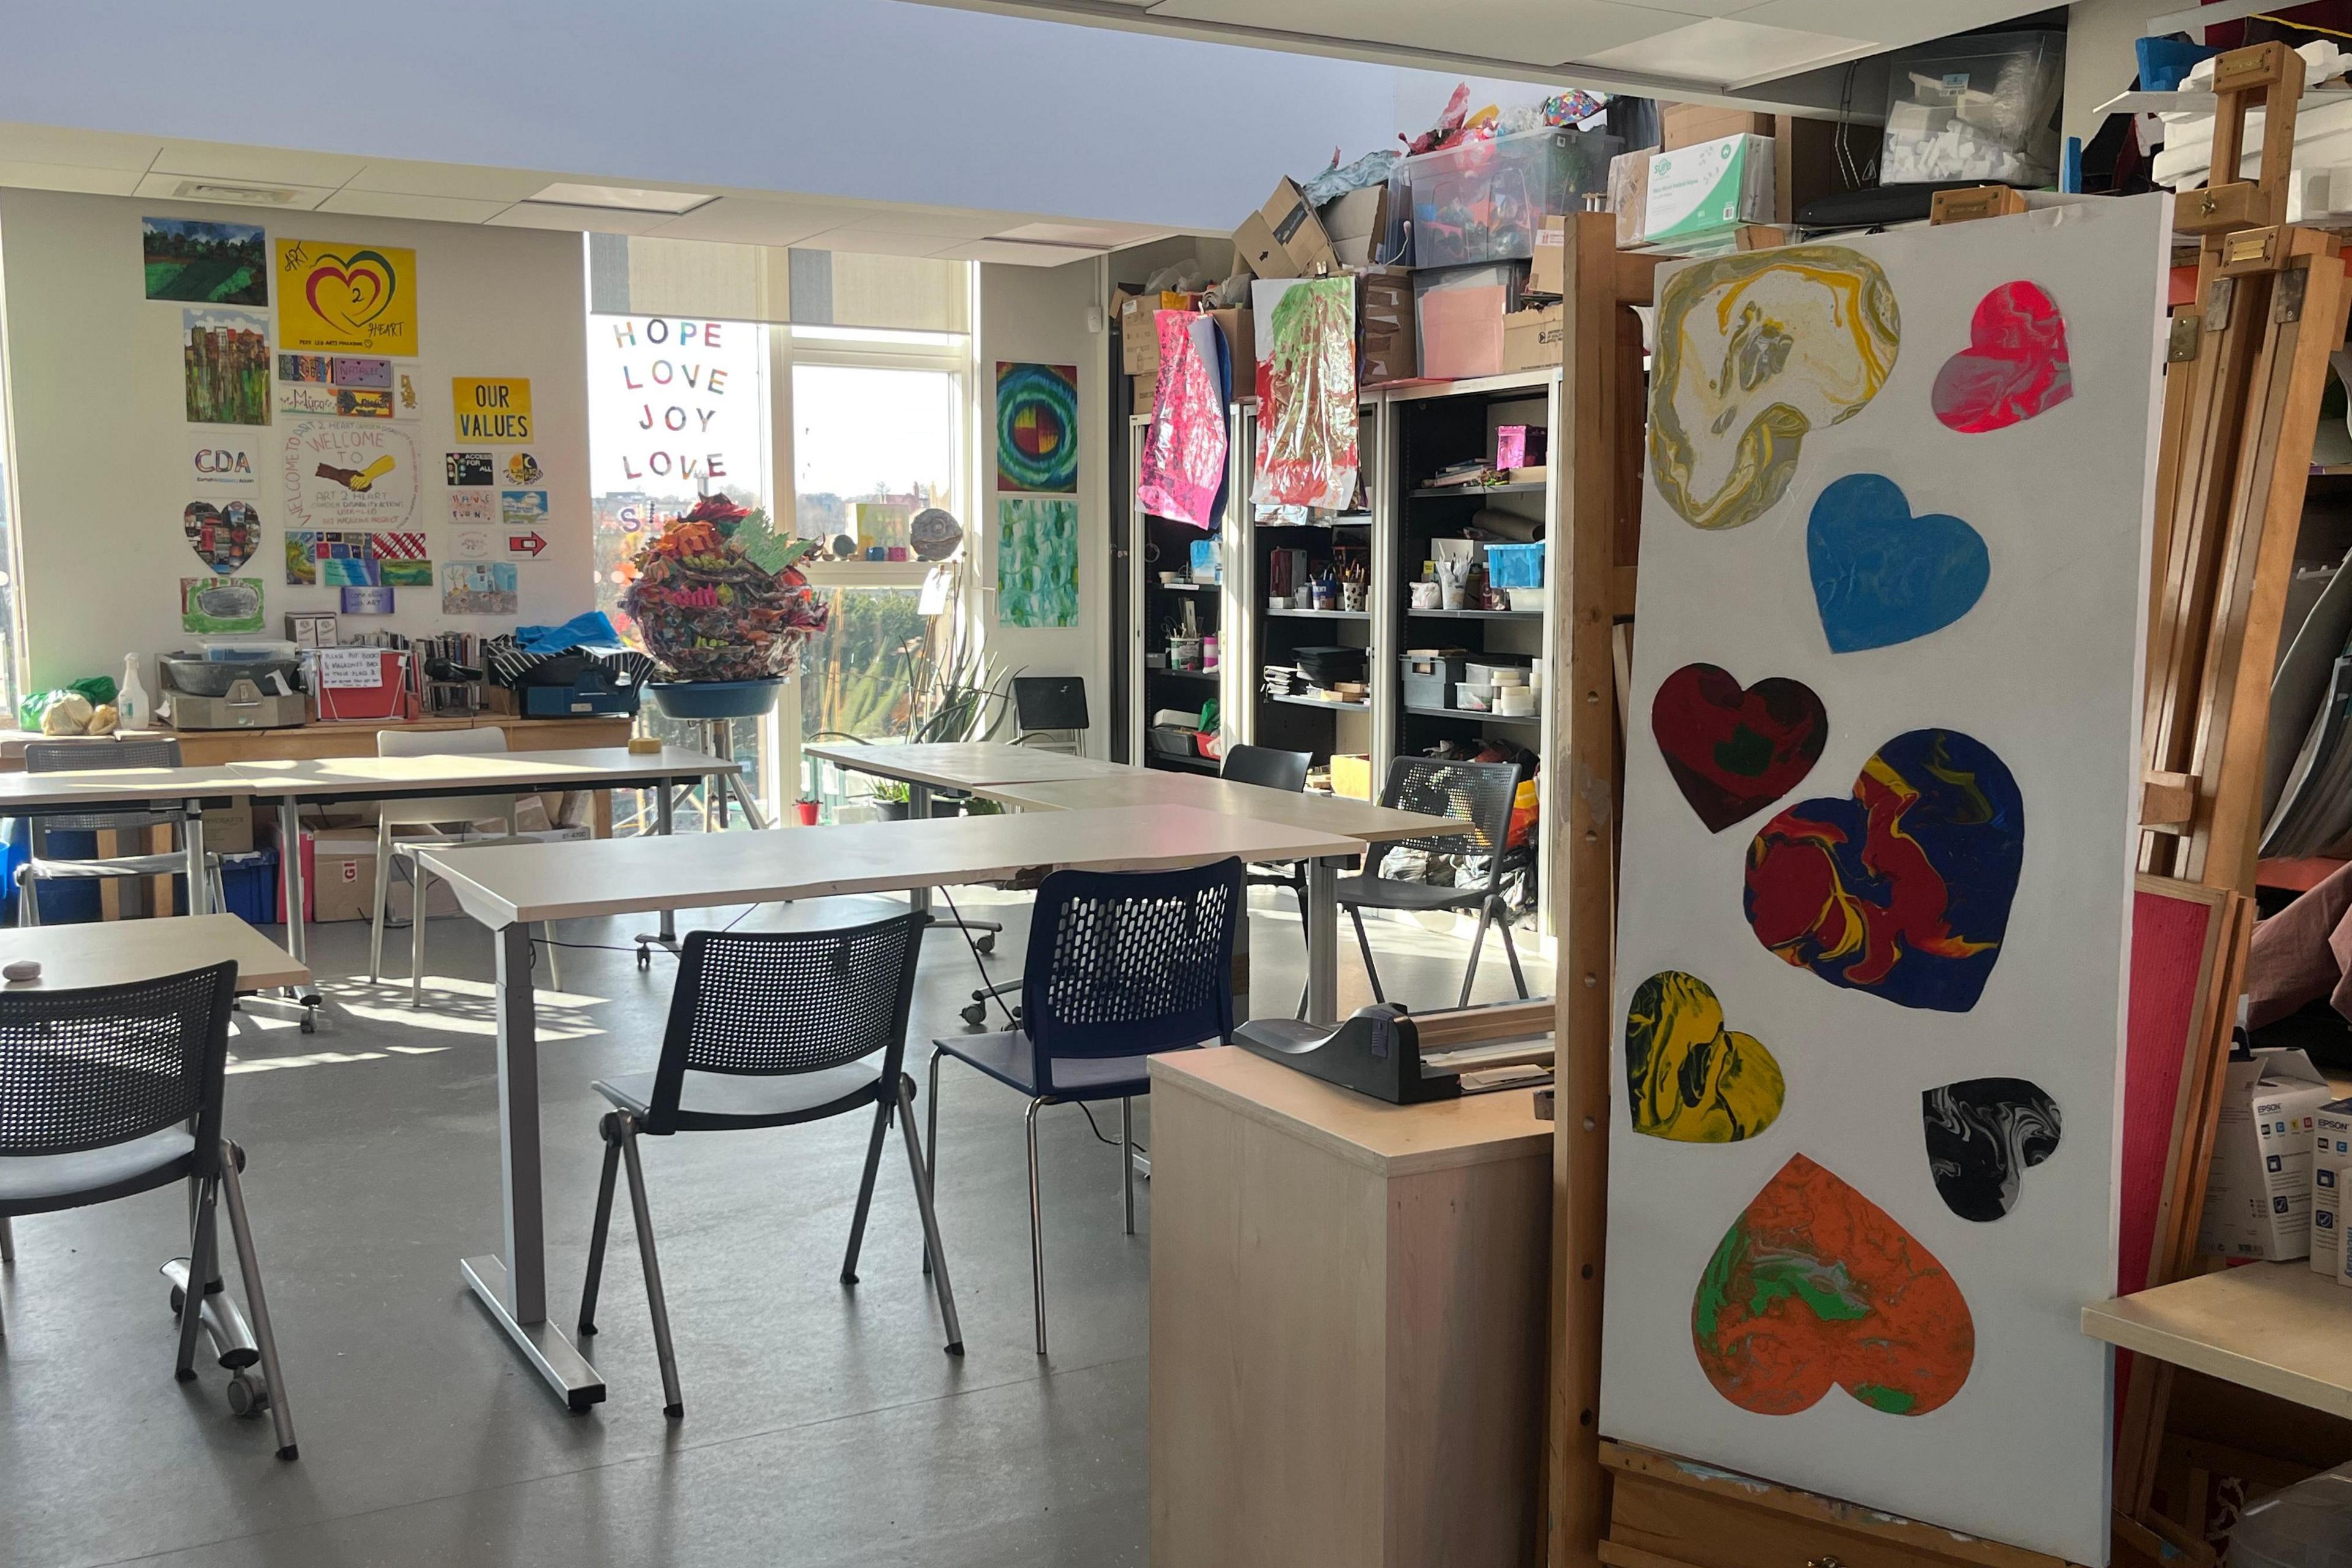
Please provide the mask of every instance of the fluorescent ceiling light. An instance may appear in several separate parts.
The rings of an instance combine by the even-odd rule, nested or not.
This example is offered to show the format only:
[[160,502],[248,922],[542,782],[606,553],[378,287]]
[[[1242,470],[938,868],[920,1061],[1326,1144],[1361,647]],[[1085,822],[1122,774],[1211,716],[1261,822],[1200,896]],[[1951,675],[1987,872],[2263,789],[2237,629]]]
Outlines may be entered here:
[[1102,225],[1043,222],[1034,222],[998,232],[984,237],[1003,242],[1054,246],[1078,249],[1101,250],[1112,248],[1123,242],[1124,231]]
[[183,179],[172,191],[173,197],[194,201],[267,205],[283,205],[298,201],[300,193],[289,187],[259,185],[202,178]]
[[704,193],[560,182],[549,184],[525,200],[535,203],[602,207],[614,210],[683,216],[718,198]]

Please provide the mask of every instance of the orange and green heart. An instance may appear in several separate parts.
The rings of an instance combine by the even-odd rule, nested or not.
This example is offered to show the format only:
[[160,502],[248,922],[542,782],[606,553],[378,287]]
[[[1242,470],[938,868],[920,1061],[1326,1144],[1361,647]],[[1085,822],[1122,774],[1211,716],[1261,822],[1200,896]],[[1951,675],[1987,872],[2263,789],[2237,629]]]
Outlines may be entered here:
[[312,311],[331,325],[357,335],[391,305],[398,288],[397,272],[390,259],[376,250],[363,249],[345,255],[320,253],[304,280],[305,298]]
[[1972,1317],[1958,1285],[1932,1254],[1883,1210],[1824,1167],[1798,1153],[1761,1190],[1725,1234],[1706,1266],[1693,1298],[1692,1330],[1696,1356],[1709,1383],[1730,1403],[1762,1415],[1805,1411],[1835,1385],[1874,1411],[1903,1415],[1922,1415],[1951,1401],[1969,1376],[1976,1347]]
[[1779,1118],[1786,1094],[1783,1076],[1774,1055],[1752,1036],[1727,1029],[1722,1007],[1712,988],[1696,976],[1669,970],[1651,976],[1636,990],[1628,1010],[1624,1031],[1628,1102],[1634,1131],[1649,1136],[1690,1142],[1728,1143],[1757,1136]]

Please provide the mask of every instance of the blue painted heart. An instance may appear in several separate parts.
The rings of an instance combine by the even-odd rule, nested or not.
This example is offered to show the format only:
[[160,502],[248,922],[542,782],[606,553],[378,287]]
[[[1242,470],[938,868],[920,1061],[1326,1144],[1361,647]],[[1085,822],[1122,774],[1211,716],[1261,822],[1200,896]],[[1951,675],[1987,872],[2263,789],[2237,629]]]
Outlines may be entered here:
[[1881,474],[1861,473],[1839,479],[1824,489],[1811,510],[1807,536],[1808,560],[1820,617],[1832,653],[1843,653],[1892,646],[1924,637],[1957,621],[1976,605],[1990,581],[1989,552],[1981,534],[1958,517],[1935,512],[1914,516],[1901,487]]

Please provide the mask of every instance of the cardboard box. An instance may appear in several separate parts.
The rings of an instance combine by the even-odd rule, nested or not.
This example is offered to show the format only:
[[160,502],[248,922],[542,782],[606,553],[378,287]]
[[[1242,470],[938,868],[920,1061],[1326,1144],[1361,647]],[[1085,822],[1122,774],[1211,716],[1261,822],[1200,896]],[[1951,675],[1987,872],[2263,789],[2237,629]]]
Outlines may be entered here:
[[1230,352],[1235,396],[1246,395],[1244,389],[1254,386],[1255,366],[1256,361],[1253,310],[1247,308],[1213,309],[1207,313],[1216,324]]
[[256,847],[256,825],[253,805],[248,801],[232,806],[205,808],[202,816],[206,850],[211,853],[226,855],[252,853]]
[[2317,1111],[2334,1098],[2326,1081],[2300,1049],[2256,1049],[2248,1059],[2229,1061],[2199,1240],[2200,1250],[2210,1256],[2281,1261],[2307,1257],[2310,1251],[2314,1150]]
[[[374,834],[323,832],[313,836],[310,905],[313,923],[371,921],[376,865]],[[414,890],[396,867],[387,899],[388,919],[407,920]],[[436,879],[427,898],[427,916],[455,915],[460,912],[455,892],[446,882]]]
[[1776,135],[1776,116],[1727,107],[1675,103],[1662,104],[1660,111],[1663,151],[1673,151],[1737,135],[1749,134],[1767,137]]
[[1523,286],[1523,293],[1550,298],[1559,298],[1564,293],[1567,218],[1555,216],[1545,218],[1538,228],[1528,279]]
[[1160,358],[1154,315],[1161,306],[1161,295],[1155,294],[1129,296],[1120,302],[1118,318],[1122,338],[1123,369],[1129,375],[1139,375],[1155,371]]
[[2333,1276],[2342,1282],[2352,1285],[2352,1278],[2346,1275],[2342,1230],[2341,1192],[2345,1181],[2352,1175],[2352,1099],[2331,1100],[2313,1113],[2315,1126],[2313,1142],[2313,1203],[2311,1219],[2310,1263],[2315,1271]]
[[1148,374],[1130,377],[1131,390],[1131,413],[1147,416],[1155,406],[1158,374],[1156,371]]
[[1389,185],[1384,183],[1349,192],[1326,205],[1319,216],[1328,235],[1333,255],[1341,267],[1355,270],[1376,265],[1389,228]]
[[1646,218],[1648,176],[1653,150],[1643,150],[1620,154],[1612,160],[1609,177],[1609,208],[1616,216],[1616,239],[1620,248],[1630,248],[1640,245]]
[[1517,274],[1511,263],[1493,263],[1440,272],[1417,270],[1414,282],[1419,375],[1432,379],[1464,379],[1499,374],[1504,367],[1504,321],[1517,305]]
[[1704,238],[1748,224],[1770,222],[1773,213],[1774,150],[1769,137],[1738,135],[1654,154],[1648,164],[1642,237],[1649,244]]
[[1370,385],[1412,378],[1418,373],[1417,331],[1411,269],[1402,266],[1368,269],[1358,275],[1359,375],[1360,384]]
[[1517,310],[1503,318],[1502,373],[1555,368],[1563,365],[1565,311],[1564,301]]
[[1234,239],[1238,260],[1259,278],[1276,279],[1310,276],[1320,267],[1325,272],[1338,269],[1327,231],[1295,182],[1284,177],[1267,201],[1235,231]]

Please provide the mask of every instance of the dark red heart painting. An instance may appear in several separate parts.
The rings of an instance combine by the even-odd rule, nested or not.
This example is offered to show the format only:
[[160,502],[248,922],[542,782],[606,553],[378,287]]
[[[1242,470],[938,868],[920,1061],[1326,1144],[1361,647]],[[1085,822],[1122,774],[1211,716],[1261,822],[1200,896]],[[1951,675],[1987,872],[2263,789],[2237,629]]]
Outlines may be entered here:
[[1712,664],[1696,663],[1675,669],[1661,685],[1653,700],[1653,734],[1681,793],[1708,830],[1718,833],[1781,797],[1799,784],[1822,754],[1829,733],[1823,703],[1809,687],[1790,678],[1768,678],[1745,689],[1730,673]]
[[2071,365],[2063,315],[2046,292],[2031,281],[2016,280],[1998,286],[1979,300],[1971,319],[1969,345],[1943,363],[1931,390],[1934,415],[1948,427],[1967,434],[1999,430],[2038,416],[2072,396]]
[[1953,1399],[1971,1371],[1976,1343],[1971,1313],[1958,1285],[1937,1259],[1889,1215],[1839,1177],[1801,1153],[1792,1156],[1726,1231],[1693,1294],[1692,1331],[1696,1359],[1711,1384],[1729,1402],[1759,1415],[1790,1415],[1811,1407],[1834,1384],[1875,1411],[1904,1415],[1923,1415]]

